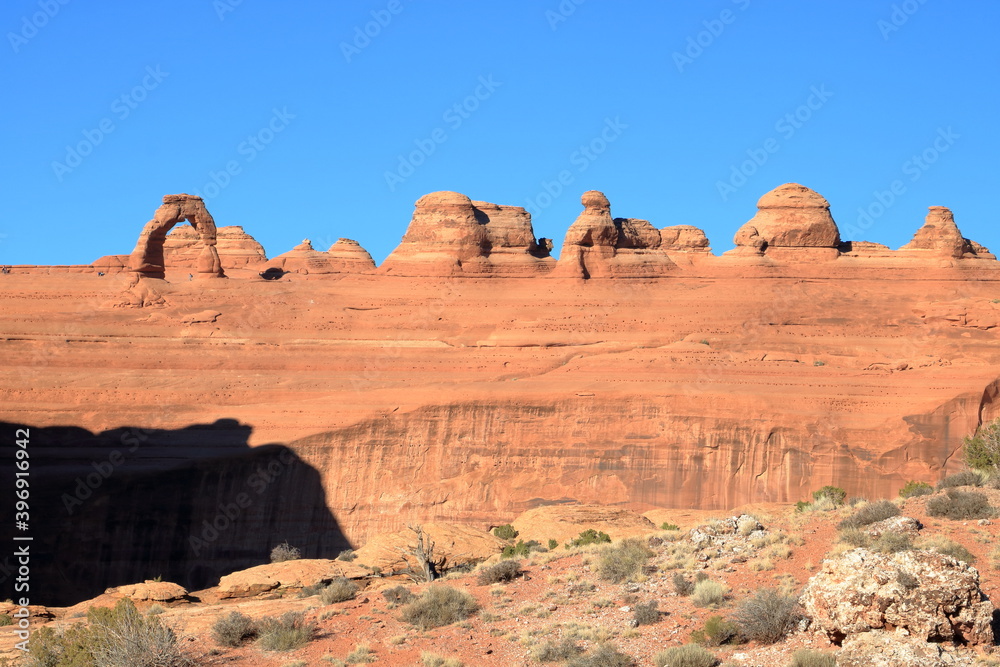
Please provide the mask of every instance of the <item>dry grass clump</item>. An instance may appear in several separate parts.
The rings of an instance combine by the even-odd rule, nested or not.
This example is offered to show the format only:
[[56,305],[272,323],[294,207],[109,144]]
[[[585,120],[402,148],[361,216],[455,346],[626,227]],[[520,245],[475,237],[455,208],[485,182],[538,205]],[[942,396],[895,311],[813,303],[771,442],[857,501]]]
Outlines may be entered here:
[[272,549],[270,556],[271,563],[277,563],[292,560],[301,559],[301,553],[299,549],[290,545],[286,540]]
[[974,564],[976,560],[976,556],[959,543],[942,536],[933,536],[922,538],[918,543],[918,547],[921,549],[929,550],[949,556],[969,564]]
[[654,666],[659,667],[714,667],[718,662],[713,654],[699,646],[691,644],[671,648],[656,654],[654,658]]
[[237,647],[257,636],[257,626],[251,618],[239,612],[234,611],[216,620],[212,627],[212,636],[219,645],[230,647]]
[[621,652],[614,646],[608,643],[603,643],[598,646],[586,654],[572,658],[566,663],[567,667],[630,667],[634,664],[634,660],[629,656]]
[[660,619],[660,613],[658,610],[658,604],[656,600],[650,600],[644,603],[638,603],[634,606],[633,613],[633,619],[637,625],[649,625],[657,623]]
[[691,639],[695,644],[710,646],[718,646],[730,643],[737,643],[740,633],[739,626],[735,623],[725,620],[722,616],[714,615],[709,618],[705,624],[704,629],[695,631],[691,633]]
[[319,593],[319,597],[322,604],[327,605],[352,599],[355,597],[359,589],[358,585],[354,582],[344,577],[341,577],[334,580]]
[[456,658],[447,658],[428,652],[422,652],[420,657],[422,667],[463,667],[463,663]]
[[577,656],[584,651],[575,641],[565,638],[558,642],[548,640],[544,643],[535,647],[530,654],[532,659],[538,662],[561,662]]
[[837,527],[841,530],[848,528],[858,528],[869,525],[888,518],[899,515],[900,511],[898,507],[890,501],[886,500],[882,500],[874,502],[868,503],[863,506],[853,514],[840,522]]
[[186,667],[192,663],[180,650],[174,632],[154,616],[145,616],[138,611],[130,598],[122,598],[113,608],[93,607],[87,611],[87,624],[79,623],[57,633],[46,625],[32,633],[29,652],[21,664],[31,667],[50,667],[99,665],[103,667]]
[[417,597],[408,589],[400,585],[389,588],[384,589],[381,593],[386,602],[392,605],[400,605],[409,603]]
[[618,583],[633,579],[639,572],[642,566],[654,553],[642,541],[635,538],[629,538],[603,550],[600,555],[597,570],[598,576],[602,579]]
[[926,501],[926,509],[929,516],[950,518],[954,520],[987,519],[995,517],[997,512],[995,508],[990,504],[986,495],[980,492],[970,491],[961,491],[950,487],[944,496],[936,496]]
[[310,641],[315,631],[315,626],[305,620],[305,613],[289,611],[279,617],[264,617],[257,622],[258,634],[258,645],[265,650],[274,651],[290,651],[302,647]]
[[372,663],[377,661],[377,657],[372,653],[370,647],[365,644],[358,645],[345,657],[344,662],[349,665],[357,664]]
[[466,619],[478,610],[478,604],[472,596],[464,591],[445,585],[437,585],[431,587],[420,597],[403,607],[401,620],[424,630],[451,624]]
[[798,604],[795,597],[783,594],[775,589],[761,589],[751,598],[744,601],[739,605],[735,618],[742,635],[748,639],[764,644],[770,644],[782,640],[795,626],[799,620]]
[[511,581],[521,575],[523,572],[520,561],[514,560],[504,560],[494,565],[483,568],[479,573],[477,577],[477,583],[480,585],[486,585],[498,583],[505,583]]
[[694,604],[700,607],[712,607],[721,605],[725,598],[726,590],[723,584],[709,579],[704,579],[696,583],[691,596]]
[[983,483],[983,476],[979,473],[971,470],[967,470],[947,476],[938,482],[937,489],[938,490],[968,486],[980,487]]
[[836,667],[836,659],[834,655],[808,649],[800,649],[793,654],[791,663],[789,663],[789,667]]

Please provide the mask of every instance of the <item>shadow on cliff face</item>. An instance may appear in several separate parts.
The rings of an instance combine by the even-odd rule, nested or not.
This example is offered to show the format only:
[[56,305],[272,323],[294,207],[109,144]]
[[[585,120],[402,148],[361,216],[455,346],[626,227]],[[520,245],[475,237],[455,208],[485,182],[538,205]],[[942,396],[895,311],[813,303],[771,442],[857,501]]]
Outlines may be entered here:
[[[28,596],[32,604],[64,606],[101,594],[106,588],[161,577],[195,590],[216,584],[222,574],[268,562],[271,548],[286,540],[306,557],[330,557],[350,546],[327,507],[320,474],[283,445],[248,446],[250,426],[225,419],[171,431],[124,427],[97,433],[74,427],[34,427],[0,421],[0,441],[3,451],[0,467],[0,494],[6,546],[0,554],[0,599]],[[28,530],[18,531],[15,514],[15,453],[27,429],[29,471]],[[17,587],[19,565],[13,550],[29,545],[30,557],[29,592]],[[32,537],[31,541],[11,541],[12,534]]]

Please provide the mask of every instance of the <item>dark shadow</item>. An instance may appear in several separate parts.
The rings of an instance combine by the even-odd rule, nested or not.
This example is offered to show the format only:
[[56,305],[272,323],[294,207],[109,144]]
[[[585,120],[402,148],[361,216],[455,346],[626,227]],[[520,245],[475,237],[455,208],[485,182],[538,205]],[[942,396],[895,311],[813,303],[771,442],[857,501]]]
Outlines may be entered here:
[[[4,499],[4,533],[6,548],[0,558],[0,599],[30,597],[30,603],[64,607],[100,594],[110,587],[161,577],[193,591],[215,585],[224,574],[268,562],[271,548],[284,541],[300,549],[304,558],[332,557],[350,545],[327,507],[320,473],[282,444],[249,447],[250,426],[227,418],[211,424],[198,424],[175,430],[120,428],[98,433],[75,427],[34,427],[0,421],[0,493]],[[19,429],[29,429],[29,530],[20,533],[14,525],[16,435]],[[30,546],[30,591],[17,590],[19,565],[12,551],[23,543]],[[31,542],[13,542],[14,535],[31,535]]]
[[281,268],[275,267],[271,267],[259,273],[260,277],[265,280],[277,280],[283,277],[285,273]]

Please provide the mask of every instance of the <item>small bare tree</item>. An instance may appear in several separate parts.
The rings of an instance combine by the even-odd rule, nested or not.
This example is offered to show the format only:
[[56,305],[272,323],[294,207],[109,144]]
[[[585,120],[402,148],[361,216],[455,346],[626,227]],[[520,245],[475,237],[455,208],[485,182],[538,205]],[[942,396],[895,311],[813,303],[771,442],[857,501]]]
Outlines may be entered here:
[[416,543],[407,548],[407,553],[415,558],[420,569],[417,573],[423,578],[416,580],[430,582],[436,578],[437,574],[436,567],[434,561],[434,552],[435,544],[428,534],[425,533],[421,525],[409,525],[408,523],[407,528],[416,534]]

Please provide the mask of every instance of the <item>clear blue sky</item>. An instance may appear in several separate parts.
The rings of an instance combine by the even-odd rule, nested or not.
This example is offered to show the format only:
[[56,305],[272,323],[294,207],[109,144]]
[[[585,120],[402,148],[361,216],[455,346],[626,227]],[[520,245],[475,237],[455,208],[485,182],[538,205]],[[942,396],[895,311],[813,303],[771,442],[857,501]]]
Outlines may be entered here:
[[[536,235],[561,239],[580,210],[579,195],[590,188],[607,193],[615,216],[647,218],[657,226],[692,224],[704,228],[716,252],[727,250],[736,229],[754,214],[757,197],[783,182],[799,181],[826,196],[845,237],[900,246],[920,227],[928,205],[949,205],[965,235],[1000,251],[996,209],[1000,58],[1000,3],[968,0],[814,0],[715,0],[699,2],[576,0],[369,0],[349,1],[179,0],[170,3],[63,0],[7,0],[0,11],[3,104],[0,169],[5,205],[0,215],[0,263],[89,263],[103,254],[128,253],[164,193],[202,193],[218,225],[243,225],[274,257],[309,236],[321,250],[341,236],[357,239],[380,262],[404,234],[416,198],[435,190],[455,190],[484,201],[533,207]],[[882,211],[875,193],[893,189],[898,192]],[[875,213],[859,227],[859,206]]]

